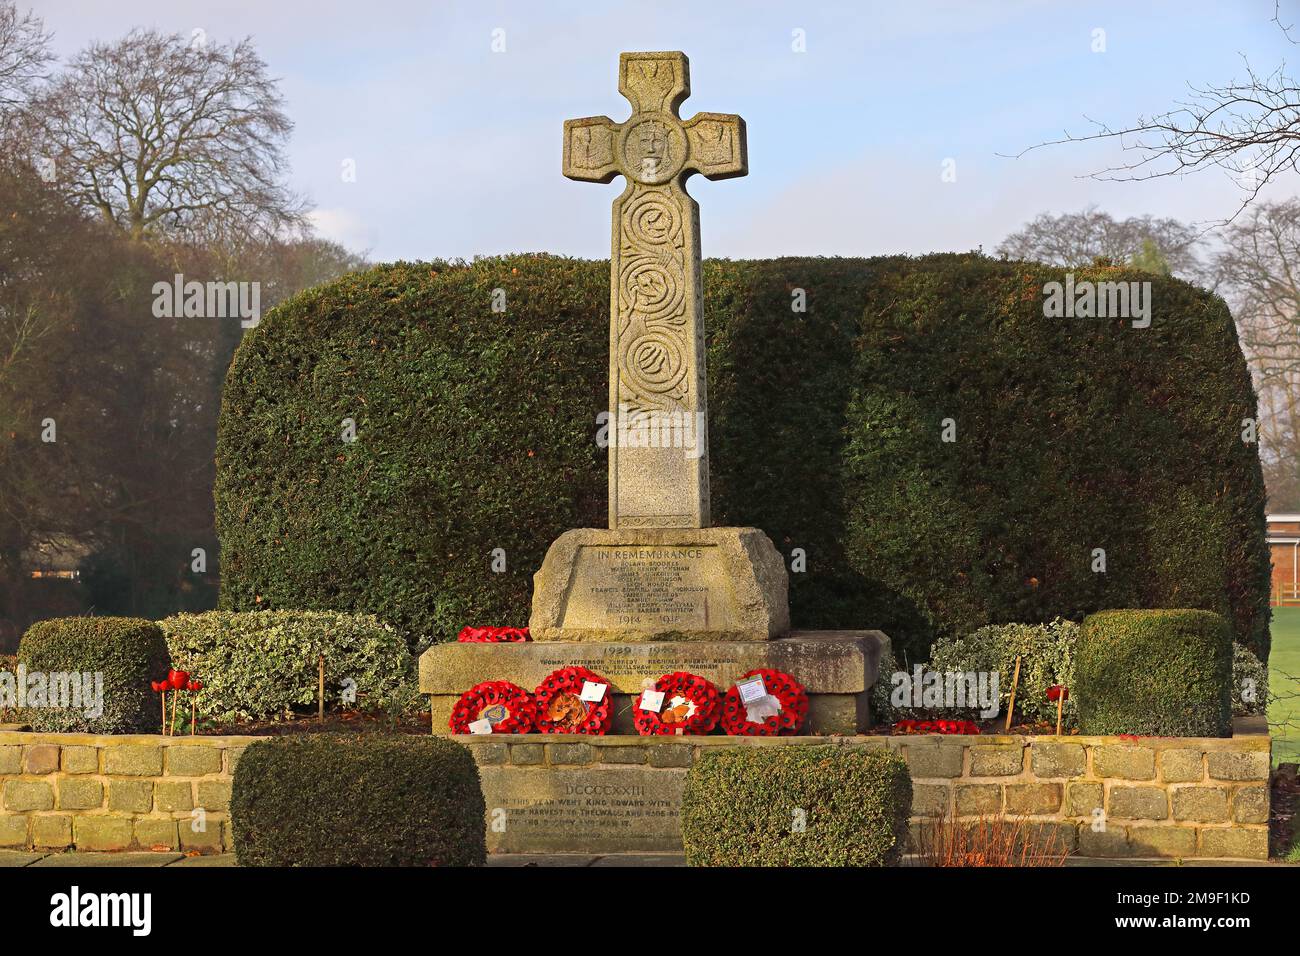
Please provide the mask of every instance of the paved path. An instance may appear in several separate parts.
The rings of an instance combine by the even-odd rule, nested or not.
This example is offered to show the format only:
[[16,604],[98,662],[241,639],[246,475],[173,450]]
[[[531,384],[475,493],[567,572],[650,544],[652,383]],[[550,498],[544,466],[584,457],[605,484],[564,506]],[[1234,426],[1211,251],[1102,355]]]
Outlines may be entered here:
[[55,853],[0,850],[0,867],[151,867],[236,866],[234,854],[227,854],[189,857],[177,852],[81,852]]

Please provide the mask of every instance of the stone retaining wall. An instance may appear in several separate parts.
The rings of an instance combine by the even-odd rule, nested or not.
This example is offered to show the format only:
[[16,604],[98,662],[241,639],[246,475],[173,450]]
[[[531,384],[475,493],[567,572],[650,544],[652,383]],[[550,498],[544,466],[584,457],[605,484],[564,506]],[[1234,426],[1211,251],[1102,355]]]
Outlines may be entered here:
[[[680,851],[679,810],[687,770],[702,754],[716,748],[778,746],[888,747],[903,752],[914,781],[914,829],[943,814],[966,818],[1020,816],[1056,828],[1072,852],[1091,857],[1193,857],[1266,859],[1268,842],[1270,743],[1267,734],[1240,734],[1230,739],[1000,736],[810,737],[752,738],[540,735],[456,737],[476,755],[487,801],[489,848],[496,852],[561,852]],[[232,773],[240,754],[256,737],[166,737],[0,732],[0,847],[105,850],[155,847],[213,852],[231,849],[229,802]],[[204,827],[197,830],[196,809],[203,810]]]
[[154,847],[214,853],[231,850],[229,806],[233,769],[241,752],[255,737],[126,736],[0,732],[0,847],[93,850],[147,849]]
[[707,750],[729,747],[831,745],[849,747],[887,747],[901,751],[911,769],[914,786],[913,830],[943,814],[969,819],[1022,816],[1055,829],[1071,852],[1090,857],[1190,857],[1266,859],[1268,850],[1270,743],[1267,734],[1243,734],[1230,739],[988,736],[818,737],[747,738],[721,737],[672,738],[551,736],[457,737],[476,754],[493,828],[489,826],[489,848],[496,852],[560,852],[681,851],[678,811],[687,769]]

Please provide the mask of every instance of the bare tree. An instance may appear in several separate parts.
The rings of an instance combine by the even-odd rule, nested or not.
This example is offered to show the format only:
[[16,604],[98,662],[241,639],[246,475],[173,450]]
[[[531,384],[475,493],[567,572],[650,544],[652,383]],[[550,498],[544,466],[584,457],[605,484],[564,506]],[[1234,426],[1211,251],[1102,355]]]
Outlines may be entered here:
[[73,201],[134,238],[156,235],[200,240],[231,233],[271,236],[301,226],[304,204],[283,182],[288,166],[282,149],[293,126],[282,110],[282,96],[248,38],[228,47],[212,42],[187,43],[180,35],[137,29],[116,44],[93,44],[33,100],[30,111],[34,149],[55,160],[58,179]]
[[1232,306],[1238,325],[1243,349],[1252,368],[1260,398],[1261,420],[1261,455],[1268,480],[1272,508],[1300,507],[1300,200],[1292,199],[1281,202],[1257,204],[1222,232],[1222,245],[1212,262],[1219,289]]
[[[1040,148],[1064,143],[1103,140],[1117,140],[1131,159],[1091,173],[1090,178],[1113,181],[1138,181],[1185,174],[1216,167],[1230,172],[1245,195],[1230,221],[1255,199],[1263,187],[1282,173],[1300,171],[1300,83],[1288,76],[1284,64],[1268,74],[1257,73],[1243,57],[1244,77],[1218,85],[1188,85],[1188,95],[1165,112],[1139,117],[1132,123],[1118,128],[1092,119],[1094,132],[1079,135],[1071,134],[1024,149],[1019,156]],[[1276,4],[1273,20],[1290,42],[1295,43],[1290,27],[1281,23]]]
[[13,0],[0,0],[0,109],[12,109],[24,103],[36,85],[47,76],[46,65],[55,58],[49,48],[51,35],[46,32],[42,21],[30,13],[20,15]]
[[9,0],[0,0],[0,136],[11,133],[18,111],[27,101],[39,83],[48,77],[46,65],[55,58],[49,48],[51,36],[45,31],[42,20],[29,13],[20,16],[16,4]]
[[1196,229],[1175,219],[1153,217],[1149,215],[1118,220],[1090,205],[1079,213],[1041,214],[1007,237],[997,247],[996,252],[1005,258],[1036,261],[1066,268],[1080,268],[1101,260],[1120,264],[1133,262],[1145,253],[1147,244],[1152,244],[1168,265],[1172,274],[1201,283],[1205,278],[1204,267],[1199,257],[1200,234]]

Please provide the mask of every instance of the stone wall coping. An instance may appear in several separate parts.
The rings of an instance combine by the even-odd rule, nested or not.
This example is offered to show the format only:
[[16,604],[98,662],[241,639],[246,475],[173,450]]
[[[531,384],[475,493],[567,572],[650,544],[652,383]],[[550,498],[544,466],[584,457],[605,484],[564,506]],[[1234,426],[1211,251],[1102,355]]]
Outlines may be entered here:
[[[597,746],[649,746],[678,743],[704,747],[761,746],[780,744],[855,746],[875,742],[892,746],[925,744],[939,746],[1031,746],[1035,744],[1073,744],[1085,746],[1130,746],[1157,749],[1181,749],[1261,751],[1271,748],[1268,734],[1239,733],[1230,738],[1180,737],[1143,737],[1135,739],[1113,736],[983,735],[875,735],[750,737],[717,735],[697,736],[584,735],[580,734],[447,735],[459,742],[473,744],[492,742],[521,743],[587,743]],[[72,746],[118,746],[122,745],[239,747],[274,737],[266,735],[195,736],[117,735],[74,733],[47,733],[27,731],[0,731],[0,745],[58,744]]]
[[152,735],[122,735],[79,733],[50,733],[27,731],[0,731],[0,745],[26,745],[43,744],[73,746],[120,746],[124,745],[241,747],[260,740],[273,739],[268,736],[248,736],[180,735],[174,736]]

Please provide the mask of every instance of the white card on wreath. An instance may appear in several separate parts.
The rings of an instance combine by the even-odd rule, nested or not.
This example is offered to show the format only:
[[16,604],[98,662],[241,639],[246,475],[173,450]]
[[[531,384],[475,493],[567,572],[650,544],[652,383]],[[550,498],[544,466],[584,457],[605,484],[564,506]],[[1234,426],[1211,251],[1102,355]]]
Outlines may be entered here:
[[607,685],[600,683],[585,680],[580,695],[580,700],[593,703],[601,701],[604,697]]
[[760,723],[769,717],[779,716],[782,707],[778,698],[770,695],[746,705],[747,721],[754,723]]
[[646,689],[642,694],[640,700],[640,708],[646,711],[658,713],[662,710],[665,694],[664,692]]
[[742,703],[748,704],[760,700],[768,695],[762,676],[757,675],[737,683],[737,687]]
[[493,724],[488,718],[481,718],[469,724],[468,729],[471,734],[476,734],[480,735],[493,733]]

